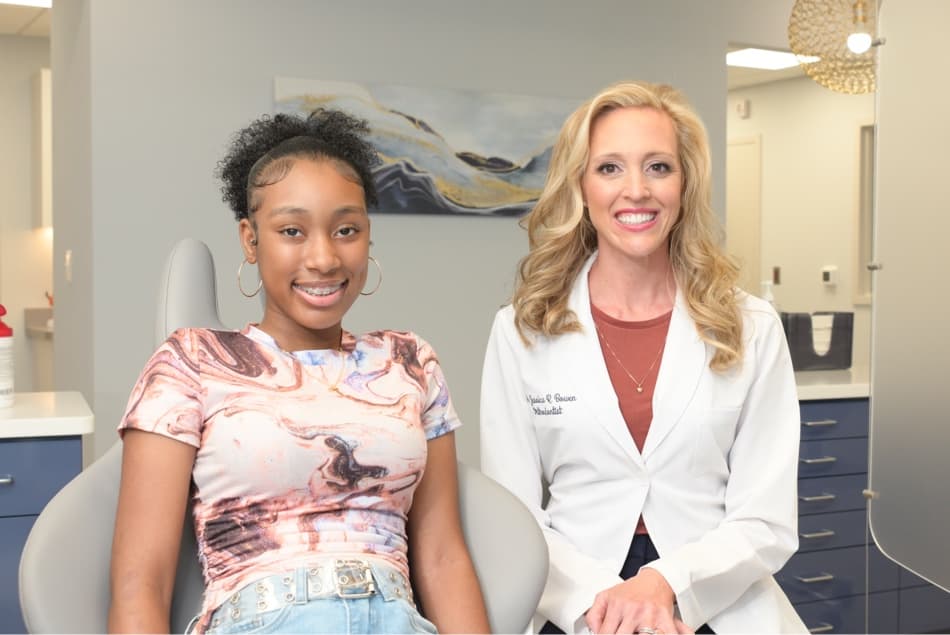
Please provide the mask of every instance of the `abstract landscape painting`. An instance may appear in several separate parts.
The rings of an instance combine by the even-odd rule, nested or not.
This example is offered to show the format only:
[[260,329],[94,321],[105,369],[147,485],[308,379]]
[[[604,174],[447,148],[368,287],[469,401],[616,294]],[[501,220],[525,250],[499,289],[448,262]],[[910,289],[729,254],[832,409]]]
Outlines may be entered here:
[[579,103],[574,100],[380,84],[362,84],[279,77],[275,79],[275,112],[306,114],[319,107],[341,109],[368,121],[371,129],[370,139],[383,160],[374,173],[380,201],[377,213],[456,214],[491,216],[518,216],[528,212],[539,196],[544,183],[554,140],[565,118]]

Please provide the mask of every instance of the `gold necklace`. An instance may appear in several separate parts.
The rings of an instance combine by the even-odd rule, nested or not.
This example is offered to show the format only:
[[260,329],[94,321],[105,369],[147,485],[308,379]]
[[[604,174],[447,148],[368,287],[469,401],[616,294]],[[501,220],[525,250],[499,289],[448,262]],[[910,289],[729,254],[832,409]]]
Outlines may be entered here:
[[609,342],[597,326],[594,325],[600,339],[606,347],[608,351],[628,377],[636,384],[636,389],[637,393],[643,393],[643,383],[647,378],[660,358],[665,346],[665,341],[660,347],[655,357],[644,375],[642,380],[637,380],[626,368],[612,348]]
[[[324,364],[321,364],[321,371],[325,381],[329,386],[331,390],[336,391],[340,383],[343,379],[347,364],[347,355],[343,352],[342,347],[343,334],[341,330],[339,342],[335,348],[329,349],[324,357]],[[339,372],[335,381],[331,382],[328,375],[325,362],[331,356],[340,364]]]
[[325,365],[321,365],[321,369],[324,379],[329,386],[331,390],[336,391],[344,376],[346,370],[347,362],[346,356],[341,351],[333,350],[331,352],[334,358],[339,364],[339,372],[335,381],[331,382],[329,380],[328,374],[326,370]]

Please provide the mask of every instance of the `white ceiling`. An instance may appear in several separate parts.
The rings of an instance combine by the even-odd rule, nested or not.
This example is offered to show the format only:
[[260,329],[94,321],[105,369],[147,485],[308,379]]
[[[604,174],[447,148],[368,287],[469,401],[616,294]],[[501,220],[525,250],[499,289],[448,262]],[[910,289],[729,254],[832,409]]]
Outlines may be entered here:
[[36,37],[49,37],[50,31],[50,9],[37,8],[15,5],[0,4],[0,35],[16,35]]
[[[49,37],[51,9],[46,9],[21,6],[0,4],[0,35],[15,35],[35,37]],[[742,87],[799,76],[803,74],[799,67],[777,71],[763,71],[751,69],[727,67],[728,90]]]

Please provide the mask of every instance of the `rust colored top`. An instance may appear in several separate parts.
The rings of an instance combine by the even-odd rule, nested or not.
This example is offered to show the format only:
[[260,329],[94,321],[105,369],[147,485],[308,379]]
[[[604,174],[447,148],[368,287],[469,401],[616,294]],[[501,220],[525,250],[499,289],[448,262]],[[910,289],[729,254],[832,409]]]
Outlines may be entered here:
[[[591,304],[592,317],[598,332],[606,367],[619,403],[619,408],[638,450],[642,452],[653,416],[652,400],[670,322],[673,311],[652,319],[643,321],[624,321],[611,317]],[[641,517],[638,522],[636,533],[643,534],[648,532]]]

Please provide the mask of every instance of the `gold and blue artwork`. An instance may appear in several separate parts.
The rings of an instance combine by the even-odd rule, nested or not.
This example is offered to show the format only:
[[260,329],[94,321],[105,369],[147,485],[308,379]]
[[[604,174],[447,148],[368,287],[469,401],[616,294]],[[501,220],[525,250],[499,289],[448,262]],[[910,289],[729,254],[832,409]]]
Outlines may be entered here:
[[381,84],[364,84],[278,77],[275,81],[275,112],[306,114],[318,108],[342,109],[369,122],[371,140],[382,160],[374,174],[380,199],[376,213],[453,214],[492,216],[519,216],[529,211],[539,196],[544,183],[554,141],[566,116],[577,106],[577,100]]

